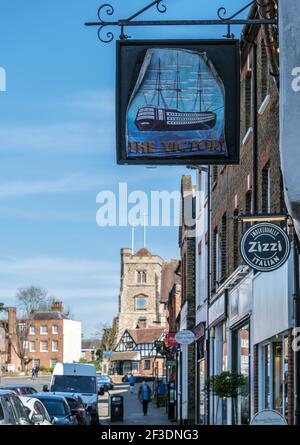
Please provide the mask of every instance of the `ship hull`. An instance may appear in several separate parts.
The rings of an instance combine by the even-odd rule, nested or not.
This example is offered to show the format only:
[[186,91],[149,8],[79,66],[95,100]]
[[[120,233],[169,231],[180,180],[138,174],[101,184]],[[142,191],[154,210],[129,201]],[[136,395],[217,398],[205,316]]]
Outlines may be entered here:
[[145,113],[141,107],[136,117],[135,122],[136,127],[141,131],[181,131],[204,130],[208,130],[214,127],[216,123],[216,114],[211,112],[196,113],[192,112],[181,112],[177,110],[153,109]]

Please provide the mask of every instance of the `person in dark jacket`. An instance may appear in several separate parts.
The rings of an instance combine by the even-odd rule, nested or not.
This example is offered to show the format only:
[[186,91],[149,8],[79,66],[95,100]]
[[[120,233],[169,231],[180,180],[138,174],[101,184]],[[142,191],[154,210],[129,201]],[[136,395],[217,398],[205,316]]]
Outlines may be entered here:
[[145,382],[147,381],[143,381],[139,389],[138,398],[141,403],[142,403],[144,416],[146,416],[148,411],[148,405],[151,400],[152,392],[150,386]]

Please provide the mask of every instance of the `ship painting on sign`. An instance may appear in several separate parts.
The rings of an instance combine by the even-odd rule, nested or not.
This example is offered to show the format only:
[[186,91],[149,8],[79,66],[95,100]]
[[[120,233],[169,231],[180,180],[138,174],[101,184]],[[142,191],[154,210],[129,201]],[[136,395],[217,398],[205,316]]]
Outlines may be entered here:
[[224,131],[224,119],[225,97],[223,84],[206,53],[202,53],[181,49],[165,49],[160,48],[148,50],[127,110],[127,140],[128,154],[134,156],[146,154],[152,156],[203,154],[226,154],[226,147]]
[[[176,77],[174,81],[174,88],[170,87],[167,80],[163,81],[161,77],[162,75],[161,60],[159,59],[157,71],[156,83],[154,89],[146,88],[146,91],[153,91],[157,102],[155,106],[143,106],[139,108],[136,118],[135,123],[138,129],[142,131],[166,131],[203,130],[213,128],[216,123],[216,113],[205,110],[203,86],[201,83],[201,65],[199,60],[197,84],[195,88],[195,95],[193,103],[195,111],[187,112],[179,110],[180,95],[183,91],[181,86],[180,75],[180,66],[178,62],[178,53],[177,55],[177,62]],[[176,96],[170,97],[169,102],[176,98],[176,108],[169,108],[164,95],[164,91],[175,92]]]

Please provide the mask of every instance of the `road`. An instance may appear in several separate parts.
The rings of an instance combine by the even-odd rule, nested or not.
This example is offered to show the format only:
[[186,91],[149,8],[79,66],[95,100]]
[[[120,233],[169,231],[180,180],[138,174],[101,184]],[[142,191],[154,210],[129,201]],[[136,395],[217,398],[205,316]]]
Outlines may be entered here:
[[[157,408],[156,404],[154,401],[149,404],[148,416],[143,416],[142,407],[137,397],[139,385],[136,385],[134,394],[129,393],[129,383],[116,383],[114,389],[103,396],[99,396],[99,415],[101,424],[122,425],[166,425],[171,424],[167,417],[165,408]],[[36,379],[32,380],[30,376],[10,377],[3,377],[1,381],[1,386],[25,384],[33,387],[38,391],[42,391],[45,384],[50,385],[51,376],[45,376],[41,375]],[[114,394],[121,394],[124,398],[124,417],[123,421],[114,422],[110,422],[109,405],[109,396]]]
[[41,375],[36,379],[32,380],[30,376],[8,377],[2,377],[1,382],[1,386],[10,385],[17,385],[26,384],[26,385],[34,387],[37,391],[42,391],[43,389],[43,385],[47,384],[48,385],[50,384],[51,376],[46,375],[46,376]]

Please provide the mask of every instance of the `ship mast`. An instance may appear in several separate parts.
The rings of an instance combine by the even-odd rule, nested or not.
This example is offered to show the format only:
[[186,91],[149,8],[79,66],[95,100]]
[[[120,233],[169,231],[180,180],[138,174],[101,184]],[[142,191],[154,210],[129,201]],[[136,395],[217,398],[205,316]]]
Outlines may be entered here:
[[201,84],[201,64],[199,59],[198,69],[197,86],[197,90],[194,104],[194,108],[196,111],[197,102],[199,97],[199,106],[200,110],[198,111],[202,112],[202,106],[203,100]]
[[166,107],[166,103],[162,93],[163,89],[162,90],[161,80],[161,76],[162,72],[161,67],[161,60],[159,57],[158,64],[157,77],[156,82],[156,86],[155,90],[157,91],[157,106],[160,107],[160,99],[161,99],[164,106]]
[[180,79],[179,62],[179,56],[177,52],[177,64],[176,79],[175,83],[176,99],[176,108],[178,111],[179,107],[179,94],[182,90],[181,91]]

